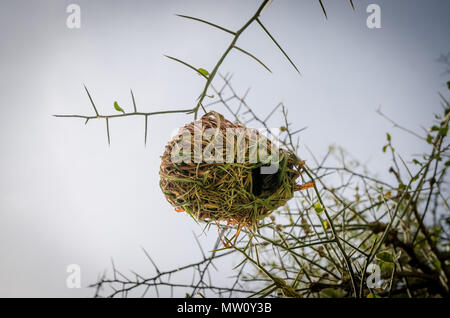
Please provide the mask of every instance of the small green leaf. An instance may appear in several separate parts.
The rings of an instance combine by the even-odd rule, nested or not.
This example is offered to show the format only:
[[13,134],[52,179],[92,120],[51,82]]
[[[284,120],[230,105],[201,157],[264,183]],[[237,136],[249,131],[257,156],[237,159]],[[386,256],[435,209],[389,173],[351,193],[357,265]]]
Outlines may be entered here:
[[448,89],[450,90],[450,81],[448,81],[447,84]]
[[122,112],[125,114],[125,112],[118,104],[116,100],[114,103],[114,106],[115,110]]
[[393,263],[393,259],[392,255],[388,252],[381,252],[376,255],[376,258],[382,262]]
[[444,167],[449,167],[450,165],[450,160],[446,161],[444,165],[446,166]]
[[431,127],[430,131],[438,131],[440,128],[437,126],[435,125]]
[[320,214],[323,210],[323,209],[320,203],[316,203],[314,206],[314,209],[316,213]]
[[[420,163],[417,159],[413,159],[413,163],[417,165],[420,165]],[[449,160],[449,162],[450,162],[450,161]]]
[[382,149],[383,153],[385,153],[388,146],[389,145],[385,145],[385,147],[384,145]]
[[383,298],[381,296],[371,293],[370,292],[367,296],[367,298]]
[[386,133],[387,141],[389,141],[390,143],[391,139],[391,135],[388,133]]
[[427,135],[426,141],[428,142],[426,143],[432,144],[433,140],[432,136],[431,135]]
[[393,263],[383,262],[381,264],[380,270],[381,268],[381,272],[383,275],[383,273],[387,274],[392,273],[393,268],[394,264]]
[[435,266],[438,271],[442,270],[441,269],[441,262],[438,260],[437,259],[434,263]]
[[209,75],[209,72],[206,70],[202,68],[200,68],[199,67],[198,72],[206,77],[210,76]]

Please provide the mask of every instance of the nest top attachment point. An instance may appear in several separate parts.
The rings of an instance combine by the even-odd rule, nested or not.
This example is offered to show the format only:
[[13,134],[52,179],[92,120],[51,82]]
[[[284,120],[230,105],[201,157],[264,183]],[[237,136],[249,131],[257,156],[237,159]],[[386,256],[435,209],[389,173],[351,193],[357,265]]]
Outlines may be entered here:
[[213,111],[206,114],[200,119],[190,123],[181,128],[176,136],[166,145],[164,153],[161,158],[160,175],[160,186],[167,199],[177,212],[188,212],[194,219],[210,222],[225,221],[229,224],[243,226],[252,229],[257,227],[258,222],[292,198],[295,192],[303,187],[295,184],[304,163],[293,153],[279,148],[256,129],[252,129],[225,119],[223,115]]

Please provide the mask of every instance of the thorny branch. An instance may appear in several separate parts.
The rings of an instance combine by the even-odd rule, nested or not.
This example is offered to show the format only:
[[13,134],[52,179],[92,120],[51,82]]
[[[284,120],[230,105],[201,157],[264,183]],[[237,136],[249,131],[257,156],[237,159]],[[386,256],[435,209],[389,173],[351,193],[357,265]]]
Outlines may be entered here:
[[203,101],[208,95],[208,91],[221,65],[230,52],[234,49],[247,55],[255,60],[271,73],[271,70],[259,59],[252,54],[241,48],[236,45],[239,38],[252,23],[256,21],[268,36],[280,50],[297,72],[300,72],[291,59],[259,19],[260,15],[264,8],[270,4],[268,0],[264,0],[260,5],[252,17],[237,31],[233,31],[205,20],[184,15],[176,15],[180,17],[204,23],[217,28],[229,34],[233,35],[232,41],[213,67],[211,73],[201,68],[197,68],[184,61],[174,57],[166,55],[166,57],[184,65],[193,70],[204,78],[206,82],[196,104],[193,108],[150,112],[138,112],[135,101],[133,92],[131,90],[132,99],[134,108],[133,112],[127,113],[121,109],[115,109],[122,112],[122,114],[108,115],[100,115],[88,89],[85,85],[85,89],[95,113],[95,116],[77,115],[54,115],[55,117],[74,118],[80,118],[85,119],[85,124],[94,119],[105,119],[108,143],[110,144],[109,120],[113,118],[132,116],[143,116],[145,119],[145,144],[147,140],[148,122],[148,117],[155,115],[179,113],[190,114],[194,114],[195,120],[201,107],[204,111]]
[[[315,181],[316,187],[299,193],[289,204],[275,212],[270,219],[263,221],[256,233],[242,228],[240,235],[234,244],[236,229],[226,225],[218,225],[229,247],[221,247],[219,238],[210,257],[205,256],[201,262],[185,266],[179,273],[190,271],[195,277],[191,284],[180,284],[166,280],[160,282],[156,281],[159,276],[135,282],[123,279],[101,279],[94,287],[115,288],[103,295],[110,296],[128,296],[129,292],[145,288],[170,288],[185,292],[190,297],[205,297],[209,296],[230,297],[240,296],[263,297],[449,297],[448,276],[450,253],[449,220],[446,199],[449,193],[443,178],[449,165],[450,145],[446,142],[450,110],[447,106],[442,117],[437,116],[436,123],[424,139],[429,141],[430,153],[413,159],[402,168],[398,165],[388,169],[395,177],[397,184],[384,181],[367,172],[367,168],[352,158],[341,148],[331,147],[322,160],[308,165],[307,176]],[[224,82],[220,87],[212,86],[217,99],[204,107],[222,107],[237,121],[258,123],[262,128],[269,127],[270,121],[283,123],[283,134],[272,136],[283,146],[297,151],[299,157],[303,157],[294,133],[299,130],[290,126],[285,105],[279,104],[265,117],[257,115],[251,106],[230,86],[231,75],[220,75]],[[226,286],[218,285],[208,278],[213,264],[229,264],[233,259],[237,263],[233,280]],[[380,281],[371,288],[367,282],[372,278],[369,264],[376,264],[381,268]],[[429,222],[425,216],[428,210],[435,211],[434,222]],[[396,160],[401,156],[391,149]],[[388,141],[392,148],[393,143],[389,134]],[[282,116],[275,121],[274,116]]]
[[[446,140],[450,115],[450,104],[441,94],[444,115],[435,117],[435,123],[424,136],[400,125],[379,111],[380,115],[390,121],[394,126],[413,135],[429,145],[430,152],[406,161],[396,152],[389,133],[383,151],[391,153],[393,165],[387,169],[395,178],[395,182],[383,180],[369,173],[367,168],[339,147],[331,147],[320,161],[311,153],[313,163],[307,163],[306,176],[315,182],[315,187],[298,193],[294,199],[263,221],[255,233],[243,228],[238,236],[234,227],[218,224],[218,229],[228,244],[224,247],[219,246],[222,240],[218,238],[211,252],[202,252],[202,260],[172,270],[161,271],[145,251],[157,274],[149,277],[131,271],[132,279],[117,270],[113,261],[112,277],[104,275],[92,286],[96,291],[95,296],[142,296],[179,295],[184,292],[187,297],[225,296],[274,297],[449,297],[450,224],[446,173],[450,163],[450,146]],[[286,108],[281,102],[262,118],[246,101],[248,91],[242,95],[237,93],[230,84],[231,76],[219,74],[220,65],[233,49],[251,57],[267,70],[271,71],[260,59],[236,44],[241,34],[255,21],[297,71],[299,70],[261,21],[260,15],[270,2],[264,0],[250,19],[239,30],[234,31],[199,18],[178,15],[184,18],[207,24],[231,35],[233,39],[210,72],[193,66],[175,57],[167,56],[200,74],[206,81],[195,107],[165,111],[143,112],[138,111],[132,90],[133,112],[127,113],[119,108],[121,114],[101,115],[86,87],[95,115],[56,115],[56,117],[83,118],[86,123],[95,119],[105,119],[108,141],[110,142],[109,121],[114,118],[142,115],[145,119],[145,141],[149,116],[174,113],[193,114],[196,119],[199,109],[223,106],[232,118],[243,124],[256,124],[266,129],[268,135],[290,150],[295,151],[300,158],[306,157],[297,135],[305,128],[293,128]],[[214,282],[211,272],[219,266],[237,259],[235,274],[229,285],[221,285]],[[369,269],[372,263],[381,268],[381,278],[373,284],[369,284],[369,278],[373,276]],[[277,123],[282,122],[281,135],[276,135],[270,128],[277,114]],[[211,89],[218,98],[212,102],[204,103]],[[217,73],[224,82],[219,89],[215,80]],[[322,1],[318,1],[326,17],[328,17]],[[192,275],[191,283],[186,283],[188,272]],[[175,280],[180,274],[182,283]],[[446,64],[447,58],[440,58]],[[352,0],[349,4],[355,9]]]

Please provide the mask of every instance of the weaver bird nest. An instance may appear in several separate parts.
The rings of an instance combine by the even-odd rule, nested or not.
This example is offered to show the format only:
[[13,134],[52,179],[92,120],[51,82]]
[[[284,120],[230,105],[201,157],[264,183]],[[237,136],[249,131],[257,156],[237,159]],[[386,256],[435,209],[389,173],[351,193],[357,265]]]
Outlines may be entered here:
[[293,197],[295,191],[300,190],[311,185],[297,185],[296,180],[299,176],[304,162],[300,161],[295,154],[279,148],[255,129],[250,129],[240,124],[231,122],[216,112],[209,112],[200,119],[185,125],[167,145],[161,161],[160,172],[160,186],[167,199],[177,212],[186,212],[196,219],[206,221],[222,221],[254,229],[257,225],[258,221],[266,217]]

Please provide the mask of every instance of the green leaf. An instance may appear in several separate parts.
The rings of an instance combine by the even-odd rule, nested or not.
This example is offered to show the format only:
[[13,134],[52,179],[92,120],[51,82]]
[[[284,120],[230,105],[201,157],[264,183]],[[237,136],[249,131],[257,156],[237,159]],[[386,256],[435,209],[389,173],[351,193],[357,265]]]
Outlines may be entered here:
[[437,259],[434,263],[435,266],[438,271],[442,270],[441,269],[441,262],[438,260]]
[[[413,163],[417,165],[418,165],[422,164],[416,159],[413,159]],[[450,161],[449,160],[449,162],[450,162]]]
[[388,275],[391,274],[393,269],[394,265],[393,263],[383,262],[382,262],[380,267],[382,276],[383,274],[383,273]]
[[447,84],[448,89],[450,90],[450,81],[448,81]]
[[449,167],[450,165],[450,160],[448,161],[446,161],[444,165],[446,166],[444,167]]
[[316,203],[314,206],[314,209],[316,213],[320,214],[323,210],[323,209],[320,203]]
[[388,252],[381,252],[376,255],[376,258],[382,262],[393,263],[393,259],[392,255]]
[[389,141],[390,143],[391,139],[391,135],[388,133],[386,133],[387,141]]
[[433,140],[432,136],[431,135],[427,135],[426,141],[428,142],[426,143],[432,144]]
[[114,103],[114,106],[115,110],[122,112],[125,114],[125,112],[118,104],[116,100]]
[[383,153],[385,153],[388,146],[389,145],[385,145],[385,147],[384,145],[382,149]]
[[200,68],[199,67],[198,72],[207,77],[209,76],[209,72],[206,70],[202,68]]
[[367,296],[367,298],[383,298],[381,296],[371,293],[370,292]]
[[430,131],[438,131],[440,128],[437,126],[435,125],[431,127]]

